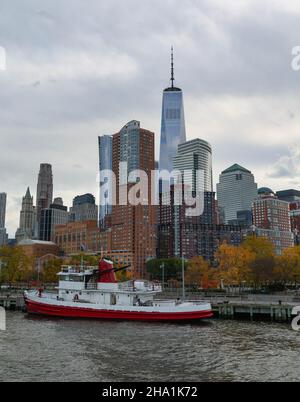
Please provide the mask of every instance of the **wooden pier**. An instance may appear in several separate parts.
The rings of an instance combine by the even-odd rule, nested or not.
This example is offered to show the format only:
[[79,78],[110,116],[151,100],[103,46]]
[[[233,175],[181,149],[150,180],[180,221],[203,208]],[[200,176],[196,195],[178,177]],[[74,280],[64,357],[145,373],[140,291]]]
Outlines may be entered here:
[[8,310],[22,310],[25,306],[23,295],[17,294],[1,294],[0,292],[0,306],[3,307]]
[[289,322],[293,319],[292,312],[293,308],[298,304],[292,303],[283,303],[253,302],[231,301],[229,302],[212,302],[212,306],[215,316],[220,318],[239,319],[237,318],[259,319],[267,319],[271,321],[282,322]]
[[[222,295],[215,294],[211,295],[201,293],[186,292],[186,300],[198,302],[201,300],[211,303],[214,314],[215,317],[223,319],[237,319],[264,320],[278,322],[291,322],[294,317],[291,312],[295,306],[300,306],[300,294],[284,294],[256,295],[246,294],[234,295],[230,294]],[[181,298],[181,292],[168,292],[164,291],[162,298]]]

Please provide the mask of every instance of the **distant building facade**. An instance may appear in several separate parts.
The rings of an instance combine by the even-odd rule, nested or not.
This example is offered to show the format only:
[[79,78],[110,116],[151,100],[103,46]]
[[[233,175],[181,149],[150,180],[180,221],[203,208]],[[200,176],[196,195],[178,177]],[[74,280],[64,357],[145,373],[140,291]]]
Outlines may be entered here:
[[294,202],[290,202],[289,204],[290,214],[291,228],[292,232],[294,235],[294,239],[295,245],[300,245],[300,201],[296,201]]
[[20,248],[21,246],[25,252],[29,257],[40,258],[50,254],[52,255],[59,256],[59,249],[57,245],[55,244],[56,243],[37,240],[29,239],[25,239],[27,240],[22,240],[19,244]]
[[285,201],[291,203],[296,202],[300,202],[300,191],[292,189],[288,189],[290,190],[286,190],[278,191],[276,192],[276,196],[277,196],[279,200]]
[[72,222],[82,222],[92,220],[98,221],[98,206],[96,205],[95,198],[92,194],[85,194],[80,196],[75,197],[73,201],[73,205],[70,209],[70,213],[69,220]]
[[33,267],[36,271],[41,272],[45,264],[50,260],[58,258],[60,254],[59,248],[55,243],[29,239],[24,240],[20,241],[19,245],[23,250],[26,255],[31,258],[33,263]]
[[5,225],[6,215],[6,205],[7,197],[6,193],[0,193],[0,247],[6,245],[8,240],[8,238]]
[[15,235],[17,243],[21,242],[22,240],[31,239],[35,238],[36,218],[37,220],[36,213],[36,209],[33,204],[33,198],[31,195],[29,187],[28,186],[25,196],[23,197],[21,210],[20,215],[19,227]]
[[295,245],[300,245],[300,191],[294,189],[290,189],[288,190],[278,191],[276,194],[279,200],[285,201],[289,203],[290,214],[291,228],[292,232],[294,236],[294,241]]
[[174,205],[174,186],[171,186],[170,196],[171,200],[170,205],[164,205],[163,197],[166,197],[166,193],[160,195],[159,221],[158,230],[158,258],[184,257],[189,259],[196,256],[201,256],[212,263],[215,261],[215,253],[220,245],[225,241],[229,244],[237,246],[241,244],[242,238],[241,228],[237,226],[220,224],[217,211],[217,206],[214,192],[204,192],[204,211],[202,215],[193,217],[186,216],[186,207],[183,202],[181,206]]
[[238,220],[237,215],[239,211],[251,211],[253,201],[257,196],[257,185],[255,182],[254,175],[248,170],[237,164],[235,164],[222,172],[219,179],[219,183],[217,185],[217,198],[219,207],[221,210],[224,217],[224,222],[226,225],[229,221]]
[[253,222],[256,235],[265,237],[270,240],[274,247],[276,254],[281,255],[284,249],[294,246],[294,236],[291,230],[289,203],[285,201],[279,200],[271,190],[267,188],[258,189],[258,197],[254,200],[252,209],[253,215]]
[[240,227],[244,229],[250,228],[252,225],[253,224],[252,211],[246,210],[244,211],[238,211],[237,214],[237,219],[228,221],[228,224],[231,225],[235,225]]
[[53,204],[50,204],[50,208],[42,209],[41,212],[39,228],[39,239],[43,241],[54,241],[55,233],[55,226],[65,224],[68,222],[69,218],[68,207],[64,206],[61,198],[57,198],[59,199],[55,199]]
[[[100,253],[101,251],[100,230],[99,230],[97,221],[93,220],[92,221],[80,222],[69,222],[65,224],[55,226],[54,240],[64,255],[72,255],[78,254],[82,252],[89,253]],[[111,246],[106,244],[104,245],[109,247]]]

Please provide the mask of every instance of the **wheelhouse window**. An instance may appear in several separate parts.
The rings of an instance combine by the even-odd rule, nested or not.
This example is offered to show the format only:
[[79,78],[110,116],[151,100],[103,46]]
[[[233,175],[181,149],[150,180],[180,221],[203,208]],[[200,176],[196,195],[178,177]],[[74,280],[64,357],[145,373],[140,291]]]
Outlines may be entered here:
[[60,278],[61,281],[78,282],[82,282],[84,281],[84,277],[83,276],[69,275],[61,275]]

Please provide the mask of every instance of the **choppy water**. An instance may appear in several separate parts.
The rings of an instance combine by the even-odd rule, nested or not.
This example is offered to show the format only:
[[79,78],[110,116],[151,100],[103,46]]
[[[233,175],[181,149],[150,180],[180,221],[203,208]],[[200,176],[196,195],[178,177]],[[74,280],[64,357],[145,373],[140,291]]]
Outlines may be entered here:
[[300,377],[300,333],[295,332],[287,325],[267,323],[213,320],[205,323],[193,324],[164,324],[98,321],[83,321],[39,318],[30,318],[22,313],[8,312],[7,317],[7,332],[0,332],[0,381],[189,381],[298,381]]

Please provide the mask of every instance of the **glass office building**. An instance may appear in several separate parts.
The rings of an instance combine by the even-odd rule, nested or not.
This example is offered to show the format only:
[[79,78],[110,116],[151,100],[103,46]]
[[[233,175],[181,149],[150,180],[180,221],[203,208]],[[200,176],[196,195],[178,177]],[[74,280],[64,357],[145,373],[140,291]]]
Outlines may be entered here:
[[[106,135],[98,137],[99,151],[99,182],[100,186],[99,193],[99,224],[101,228],[104,224],[105,216],[112,213],[112,200],[111,202],[112,194],[112,182],[107,175],[101,175],[100,171],[101,172],[108,171],[112,171],[112,148],[113,140],[111,135]],[[106,188],[104,188],[105,182],[106,184]]]

